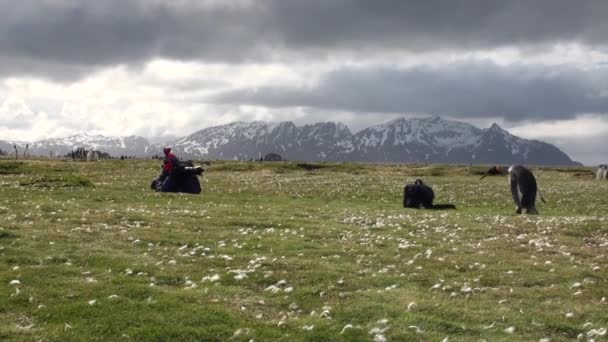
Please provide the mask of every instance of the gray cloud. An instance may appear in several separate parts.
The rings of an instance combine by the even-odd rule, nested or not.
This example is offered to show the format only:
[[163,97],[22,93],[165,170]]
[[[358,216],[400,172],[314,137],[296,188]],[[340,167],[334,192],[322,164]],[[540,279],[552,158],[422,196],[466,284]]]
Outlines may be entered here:
[[252,32],[258,32],[256,20],[250,20],[243,9],[226,8],[212,10],[192,9],[142,1],[105,0],[101,1],[42,1],[27,0],[20,2],[0,1],[0,11],[4,18],[0,25],[0,75],[21,74],[35,75],[62,80],[80,77],[98,68],[114,65],[138,65],[155,57],[163,57],[181,60],[205,59],[210,60],[236,61],[255,54],[251,51],[257,43]]
[[593,45],[605,45],[608,26],[603,18],[608,9],[608,2],[596,0],[573,3],[567,0],[551,0],[529,1],[524,0],[492,1],[479,0],[379,1],[351,0],[325,1],[277,1],[273,5],[276,23],[275,27],[290,44],[297,46],[328,47],[345,46],[350,49],[359,49],[363,47],[398,48],[406,50],[419,50],[443,48],[456,49],[487,48],[512,45],[545,44],[575,41]]
[[607,146],[608,142],[608,137],[604,135],[596,135],[598,136],[561,138],[560,139],[552,138],[544,138],[543,141],[554,144],[570,156],[577,161],[581,162],[585,165],[599,165],[608,163],[608,156],[603,148],[597,148],[600,146]]
[[237,6],[226,0],[223,5],[205,6],[196,1],[157,2],[140,0],[111,0],[97,1],[75,0],[28,0],[16,1],[0,0],[0,13],[4,14],[0,26],[0,75],[30,74],[62,80],[77,78],[97,68],[118,64],[137,65],[157,56],[175,59],[232,62],[262,61],[273,57],[275,52],[324,56],[340,51],[355,52],[359,57],[388,50],[414,51],[444,49],[465,50],[517,45],[530,47],[561,42],[578,42],[600,48],[608,45],[608,23],[604,17],[608,10],[608,2],[601,0],[574,2],[569,0],[505,1],[467,0],[440,1],[388,0],[373,1],[363,0],[272,0],[252,1],[250,5]]
[[326,74],[316,87],[308,88],[270,87],[255,89],[242,89],[225,93],[211,99],[218,103],[237,103],[276,107],[306,107],[361,112],[410,113],[415,112],[469,118],[494,116],[503,117],[508,121],[574,118],[577,113],[608,113],[608,68],[599,68],[589,71],[563,66],[559,67],[535,66],[513,66],[503,67],[490,63],[471,62],[454,64],[438,67],[420,67],[405,69],[387,67],[343,68]]

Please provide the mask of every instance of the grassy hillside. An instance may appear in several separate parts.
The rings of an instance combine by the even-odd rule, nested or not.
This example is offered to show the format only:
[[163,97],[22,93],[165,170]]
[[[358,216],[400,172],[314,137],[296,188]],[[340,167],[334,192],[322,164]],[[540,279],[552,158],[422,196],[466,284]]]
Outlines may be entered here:
[[[505,175],[478,180],[481,168],[446,166],[324,164],[310,172],[293,163],[217,163],[203,175],[203,195],[161,194],[149,190],[149,183],[159,172],[159,161],[118,161],[82,162],[39,160],[20,162],[0,159],[0,340],[17,341],[307,341],[460,340],[572,340],[580,336],[605,341],[608,324],[608,214],[608,182],[594,181],[591,169],[534,169],[547,204],[538,204],[541,216],[515,215]],[[455,203],[457,211],[426,211],[401,208],[403,183],[420,177],[435,189],[437,203]]]

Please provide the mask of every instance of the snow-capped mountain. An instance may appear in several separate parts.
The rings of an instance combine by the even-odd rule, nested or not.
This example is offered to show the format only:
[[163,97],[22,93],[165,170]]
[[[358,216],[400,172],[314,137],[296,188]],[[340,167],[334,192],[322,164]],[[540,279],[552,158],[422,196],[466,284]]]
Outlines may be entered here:
[[267,153],[274,152],[286,158],[293,160],[343,160],[354,148],[352,141],[352,135],[348,127],[340,123],[327,122],[298,127],[291,122],[272,123],[256,122],[248,123],[237,122],[229,124],[204,129],[177,141],[173,145],[173,149],[178,153],[188,156],[204,156],[211,159],[257,159]]
[[572,165],[577,164],[555,146],[539,141],[522,139],[512,135],[495,124],[486,130],[462,122],[442,119],[437,116],[419,119],[399,119],[364,129],[354,134],[344,124],[329,122],[298,127],[291,122],[272,123],[256,122],[248,123],[238,122],[204,129],[177,141],[172,145],[176,152],[189,157],[203,157],[211,159],[255,159],[267,153],[274,152],[289,160],[330,161],[409,162],[464,163],[511,163],[557,165]]
[[22,142],[12,141],[4,141],[0,140],[0,155],[14,155],[14,145],[17,145],[19,148],[19,152],[23,152],[22,151],[20,147],[25,145],[26,143]]
[[473,146],[465,151],[475,156],[475,162],[480,163],[496,163],[496,156],[501,156],[502,163],[509,164],[519,163],[526,164],[551,165],[562,165],[579,164],[574,162],[563,152],[555,146],[538,140],[527,140],[516,137],[494,123],[490,128],[486,129]]
[[449,156],[460,150],[474,145],[484,131],[464,122],[445,120],[435,117],[421,119],[397,119],[390,122],[367,128],[355,134],[357,159],[361,160],[382,162],[387,161],[419,162],[423,161],[438,162],[470,162],[470,153],[468,160],[464,154],[454,158]]
[[[108,137],[100,135],[91,135],[83,133],[62,138],[54,138],[36,141],[28,144],[29,152],[32,155],[40,155],[45,156],[54,155],[58,156],[65,155],[79,147],[83,147],[88,150],[95,150],[107,153],[113,156],[145,156],[149,154],[150,143],[145,138],[137,136],[115,137]],[[5,149],[1,146],[9,145],[11,153],[13,150],[13,144],[17,144],[20,154],[24,151],[26,142],[9,142],[4,144],[0,143],[0,148]]]
[[[442,119],[437,117],[410,119],[401,118],[364,129],[354,134],[342,123],[328,122],[297,126],[291,122],[270,123],[262,122],[237,122],[203,129],[169,144],[180,158],[196,158],[233,160],[257,159],[268,153],[277,153],[287,160],[320,161],[414,162],[495,164],[578,165],[563,152],[553,145],[539,141],[523,139],[512,135],[495,124],[485,130],[463,122]],[[150,156],[161,154],[162,145],[151,144],[145,139],[137,136],[114,138],[81,134],[59,139],[48,139],[29,144],[31,154],[48,155],[51,151],[58,155],[65,154],[78,147],[97,150],[114,155]],[[12,143],[0,144],[0,148],[7,152],[12,151]]]
[[481,129],[466,123],[442,119],[438,117],[419,119],[398,119],[390,122],[365,129],[354,135],[357,143],[357,156],[355,160],[385,162],[390,161],[413,162],[456,163],[497,164],[575,165],[579,163],[574,162],[563,152],[553,145],[539,141],[523,139],[512,135],[494,123],[489,129]]

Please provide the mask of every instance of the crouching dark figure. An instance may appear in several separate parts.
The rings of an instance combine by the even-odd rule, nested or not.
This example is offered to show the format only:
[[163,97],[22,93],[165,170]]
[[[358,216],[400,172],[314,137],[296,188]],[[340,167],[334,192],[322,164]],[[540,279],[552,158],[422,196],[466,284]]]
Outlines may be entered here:
[[195,194],[199,194],[202,190],[198,176],[202,175],[203,171],[201,166],[194,167],[190,161],[185,161],[183,162],[179,162],[179,165],[170,175],[163,170],[157,178],[153,180],[150,187],[157,192],[179,192]]
[[455,205],[449,204],[433,204],[434,197],[434,193],[431,187],[424,184],[422,180],[418,179],[412,184],[407,184],[404,188],[403,204],[404,208],[427,209],[456,209]]
[[161,173],[151,184],[151,189],[161,192],[181,192],[195,194],[199,194],[201,191],[201,186],[198,178],[203,172],[203,168],[199,166],[195,167],[191,161],[179,161],[171,151],[169,147],[164,149],[165,157],[163,164]]

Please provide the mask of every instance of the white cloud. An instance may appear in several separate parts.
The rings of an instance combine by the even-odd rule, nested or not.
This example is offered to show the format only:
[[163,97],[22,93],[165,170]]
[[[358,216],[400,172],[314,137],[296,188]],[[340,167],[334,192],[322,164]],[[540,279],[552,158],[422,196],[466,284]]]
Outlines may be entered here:
[[553,138],[557,139],[589,137],[592,136],[608,135],[608,115],[587,114],[578,116],[576,119],[532,123],[528,122],[520,123],[511,127],[510,130],[513,134],[532,139]]
[[527,123],[520,123],[512,127],[508,127],[510,132],[524,138],[540,140],[553,144],[564,151],[574,159],[586,165],[593,165],[604,164],[608,162],[608,154],[605,147],[608,146],[608,115],[587,114],[578,116],[576,119],[545,122]]
[[[556,45],[551,49],[535,51],[509,48],[463,53],[446,52],[394,53],[360,56],[353,54],[333,54],[321,59],[307,61],[295,55],[283,55],[275,62],[243,64],[202,63],[160,59],[151,60],[140,68],[118,66],[102,69],[75,82],[63,83],[28,77],[16,77],[0,79],[0,140],[34,140],[51,137],[59,137],[86,131],[90,133],[115,136],[136,134],[150,138],[182,136],[203,128],[235,121],[280,121],[291,120],[298,124],[326,121],[338,121],[346,123],[354,132],[368,126],[402,116],[419,116],[424,114],[396,113],[354,113],[342,110],[326,110],[299,107],[277,108],[239,104],[225,105],[209,104],[205,96],[227,90],[242,88],[256,89],[267,86],[290,87],[314,87],[325,73],[347,66],[394,65],[402,67],[421,65],[440,66],[466,60],[491,61],[500,65],[567,65],[585,69],[600,66],[608,58],[605,53],[576,44]],[[494,121],[519,136],[552,142],[577,159],[587,163],[595,163],[602,158],[599,146],[593,147],[594,153],[584,152],[589,137],[608,136],[608,120],[603,115],[584,115],[571,120],[536,122],[505,123],[502,116],[464,119],[480,127],[488,127]]]

